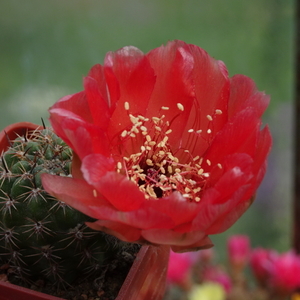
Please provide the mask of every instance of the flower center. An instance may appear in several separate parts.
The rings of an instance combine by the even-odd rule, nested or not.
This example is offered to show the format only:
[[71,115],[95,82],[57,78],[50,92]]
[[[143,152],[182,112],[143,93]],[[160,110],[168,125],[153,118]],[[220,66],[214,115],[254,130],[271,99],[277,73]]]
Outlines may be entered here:
[[[117,164],[117,172],[124,174],[130,180],[134,182],[145,195],[145,199],[166,197],[175,191],[180,192],[187,201],[191,201],[200,202],[202,191],[205,186],[210,173],[204,171],[203,165],[203,158],[198,156],[194,157],[188,149],[180,149],[176,150],[177,154],[181,151],[185,152],[185,157],[189,157],[188,162],[184,161],[180,161],[180,156],[176,154],[169,143],[169,136],[172,132],[170,126],[170,122],[165,120],[165,114],[158,117],[147,118],[140,115],[135,116],[129,113],[129,103],[126,101],[124,106],[128,113],[132,126],[129,130],[125,130],[120,134],[120,138],[123,143],[127,139],[132,139],[133,144],[137,142],[137,136],[140,135],[142,141],[139,152],[124,156]],[[184,109],[182,104],[178,103],[177,107],[181,113]],[[167,107],[161,107],[161,112],[170,109]],[[210,161],[206,159],[206,165],[211,165]],[[187,132],[198,134],[192,129]]]

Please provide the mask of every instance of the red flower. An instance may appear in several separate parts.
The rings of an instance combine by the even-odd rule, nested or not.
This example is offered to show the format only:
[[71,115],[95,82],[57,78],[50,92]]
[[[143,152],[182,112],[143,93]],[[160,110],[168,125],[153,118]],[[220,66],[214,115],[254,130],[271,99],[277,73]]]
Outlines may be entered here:
[[195,262],[195,258],[193,254],[193,252],[181,253],[176,253],[172,251],[170,253],[168,268],[167,273],[167,281],[171,284],[176,284],[183,288],[183,289],[188,290],[190,289],[192,285],[192,281],[191,274],[193,263]]
[[272,270],[274,261],[278,258],[278,254],[276,251],[268,249],[261,248],[257,248],[252,251],[252,253],[250,259],[250,265],[253,273],[256,279],[261,286],[266,287],[268,284],[269,279],[271,271]]
[[250,254],[251,249],[250,248],[250,240],[248,236],[244,235],[233,235],[228,239],[227,244],[229,258],[231,265],[234,270],[238,272],[243,270],[246,265],[247,265]]
[[172,41],[145,54],[133,47],[126,47],[106,55],[104,65],[95,65],[84,79],[84,91],[60,99],[50,110],[50,120],[55,131],[74,151],[73,178],[64,178],[48,175],[43,176],[43,184],[48,192],[86,214],[99,220],[89,226],[112,234],[126,241],[136,241],[170,245],[176,251],[208,247],[212,245],[208,235],[223,232],[233,224],[251,204],[253,196],[265,173],[267,155],[270,149],[271,139],[268,128],[261,129],[261,117],[269,102],[269,97],[257,90],[252,80],[239,74],[229,79],[224,62],[214,60],[202,48],[179,41]]
[[289,251],[278,256],[273,262],[272,266],[270,270],[270,285],[274,290],[276,294],[281,294],[285,296],[289,296],[292,292],[299,288],[300,288],[300,256],[296,255],[293,251]]

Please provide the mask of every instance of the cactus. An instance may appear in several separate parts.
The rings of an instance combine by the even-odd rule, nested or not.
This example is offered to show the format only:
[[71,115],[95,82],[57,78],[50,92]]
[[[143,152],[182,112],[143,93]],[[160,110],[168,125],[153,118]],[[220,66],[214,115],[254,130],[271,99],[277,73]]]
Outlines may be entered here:
[[85,225],[85,221],[92,221],[92,219],[77,211],[46,193],[42,186],[40,175],[45,172],[62,176],[70,176],[72,153],[69,147],[56,135],[49,129],[38,129],[27,133],[10,142],[10,147],[1,155],[0,166],[0,262],[9,264],[10,268],[17,276],[26,281],[43,278],[56,283],[70,283],[81,274],[89,275],[99,270],[101,265],[115,253],[116,247],[110,246],[105,235],[100,232],[92,230]]

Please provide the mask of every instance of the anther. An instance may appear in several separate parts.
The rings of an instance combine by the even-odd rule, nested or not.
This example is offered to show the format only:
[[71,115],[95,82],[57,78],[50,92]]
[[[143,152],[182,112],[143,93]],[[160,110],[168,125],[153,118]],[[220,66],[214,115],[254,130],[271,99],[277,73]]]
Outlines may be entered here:
[[216,114],[221,115],[222,114],[222,110],[218,109],[216,109],[215,112]]
[[177,103],[177,107],[180,111],[184,111],[184,107],[181,103]]
[[120,136],[124,138],[127,134],[128,133],[127,130],[125,130],[120,134],[122,135]]
[[206,159],[206,162],[208,166],[211,166],[211,161],[208,159]]
[[207,134],[211,134],[212,130],[210,129],[208,129],[207,132]]
[[171,133],[172,131],[172,129],[170,129],[165,132],[166,135]]
[[197,173],[199,174],[197,175],[202,175],[204,171],[202,168],[200,169],[199,169]]
[[216,165],[221,169],[222,169],[222,165],[219,163]]
[[208,115],[206,116],[209,121],[212,121],[213,119],[211,115]]
[[162,106],[161,109],[164,110],[169,110],[169,107]]
[[127,110],[128,111],[130,107],[128,102],[124,102],[124,106],[125,110]]
[[190,133],[194,132],[194,129],[189,129],[188,132]]
[[93,195],[96,199],[97,196],[97,192],[94,188],[93,190]]
[[147,159],[146,162],[147,165],[152,166],[153,166],[153,163],[151,159]]
[[120,171],[122,168],[122,163],[120,162],[117,163],[117,167]]

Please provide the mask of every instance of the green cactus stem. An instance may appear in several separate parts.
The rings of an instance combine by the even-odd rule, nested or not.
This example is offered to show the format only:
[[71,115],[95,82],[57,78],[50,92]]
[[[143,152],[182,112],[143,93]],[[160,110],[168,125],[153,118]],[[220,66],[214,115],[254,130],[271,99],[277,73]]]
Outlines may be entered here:
[[107,237],[102,232],[94,231],[85,225],[85,221],[92,221],[92,219],[68,206],[63,202],[52,197],[44,190],[41,181],[41,173],[48,173],[63,176],[71,176],[72,153],[69,147],[56,135],[49,129],[37,129],[33,131],[29,131],[8,142],[10,146],[0,157],[0,261],[8,264],[17,277],[27,281],[44,278],[55,283],[70,283],[80,275],[88,276],[98,271],[105,262],[118,250],[107,242]]

